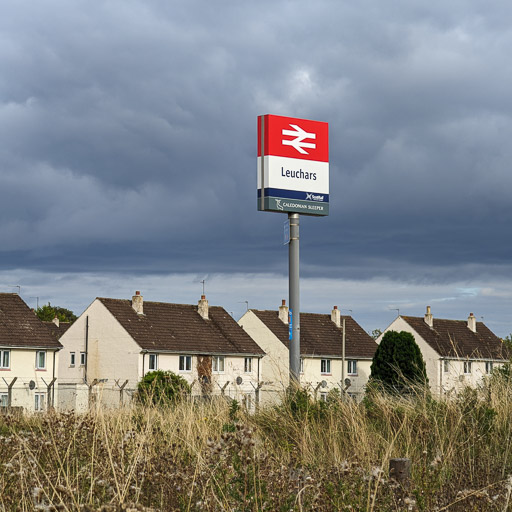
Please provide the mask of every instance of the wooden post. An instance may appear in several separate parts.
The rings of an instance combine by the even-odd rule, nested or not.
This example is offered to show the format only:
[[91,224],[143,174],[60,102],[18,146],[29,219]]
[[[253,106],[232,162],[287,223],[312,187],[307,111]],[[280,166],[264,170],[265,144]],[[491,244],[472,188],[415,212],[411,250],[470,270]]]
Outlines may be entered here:
[[4,379],[6,378],[2,378],[8,387],[8,405],[7,403],[8,408],[11,408],[12,404],[12,389],[14,385],[17,380],[17,377],[14,377],[10,383],[6,383],[8,382]]
[[53,393],[54,384],[57,379],[55,376],[49,384],[42,378],[43,379],[41,379],[46,386],[47,388],[47,406],[48,410],[54,406]]
[[411,460],[407,458],[394,458],[390,459],[389,466],[389,472],[390,478],[394,479],[405,487],[407,487],[409,484],[411,472]]
[[224,397],[225,393],[225,390],[229,384],[230,382],[231,381],[227,381],[221,389],[221,393]]
[[120,393],[120,406],[124,405],[123,404],[123,391],[125,387],[128,383],[130,381],[126,380],[121,386],[119,383],[119,379],[116,379],[115,382],[118,387],[119,387]]
[[91,407],[92,401],[92,390],[94,386],[98,384],[98,379],[94,379],[90,385],[88,385],[88,400],[89,408]]

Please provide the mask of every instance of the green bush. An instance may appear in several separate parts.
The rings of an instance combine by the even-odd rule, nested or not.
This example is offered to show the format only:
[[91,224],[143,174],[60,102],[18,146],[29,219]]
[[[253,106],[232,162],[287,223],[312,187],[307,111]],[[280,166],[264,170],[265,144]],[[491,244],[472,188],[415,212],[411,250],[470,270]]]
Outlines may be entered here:
[[162,404],[175,403],[190,395],[191,390],[190,386],[184,378],[170,371],[157,370],[157,371],[148,372],[138,384],[138,392],[137,396],[140,402],[144,404]]
[[380,387],[389,392],[399,392],[397,393],[410,392],[416,386],[423,386],[428,384],[425,364],[419,348],[415,341],[413,335],[405,331],[387,331],[384,336],[374,355],[371,370],[370,383],[375,387]]

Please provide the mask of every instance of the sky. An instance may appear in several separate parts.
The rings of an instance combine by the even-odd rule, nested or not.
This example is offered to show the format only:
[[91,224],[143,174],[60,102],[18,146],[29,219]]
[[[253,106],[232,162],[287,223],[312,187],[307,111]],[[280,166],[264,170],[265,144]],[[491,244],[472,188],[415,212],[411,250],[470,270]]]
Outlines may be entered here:
[[434,317],[464,319],[472,312],[501,337],[512,332],[512,241],[509,237],[512,215],[512,94],[512,4],[508,2],[399,0],[257,1],[87,0],[4,0],[0,24],[0,292],[18,291],[31,307],[48,302],[80,312],[98,296],[129,298],[139,289],[147,300],[195,303],[204,289],[211,304],[223,306],[238,319],[247,308],[274,309],[288,296],[288,255],[283,240],[284,214],[256,211],[257,116],[267,113],[329,122],[330,152],[330,216],[301,218],[301,311],[329,313],[336,304],[369,331],[386,328],[398,313],[421,317],[430,304]]

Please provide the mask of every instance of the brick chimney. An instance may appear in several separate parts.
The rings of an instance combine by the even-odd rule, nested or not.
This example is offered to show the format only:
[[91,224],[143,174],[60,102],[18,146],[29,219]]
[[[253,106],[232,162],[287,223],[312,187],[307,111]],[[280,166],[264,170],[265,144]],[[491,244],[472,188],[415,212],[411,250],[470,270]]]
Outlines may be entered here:
[[467,326],[472,332],[476,333],[476,318],[473,313],[470,313],[469,318],[468,316]]
[[433,316],[431,313],[431,308],[432,307],[428,306],[426,308],[426,313],[424,317],[424,320],[427,325],[431,328],[433,328]]
[[337,308],[339,307],[335,305],[332,310],[331,313],[331,319],[334,324],[339,328],[341,327],[341,321],[340,310]]
[[60,326],[60,322],[57,316],[56,315],[52,321],[58,328]]
[[208,310],[209,310],[208,300],[206,299],[205,295],[201,295],[201,299],[198,302],[198,312],[201,316],[203,319],[208,320],[209,318]]
[[287,305],[286,307],[286,300],[284,299],[283,298],[281,306],[279,306],[279,319],[288,326],[289,320],[289,310]]
[[137,314],[139,315],[143,315],[143,297],[140,293],[140,291],[136,291],[134,296],[132,296],[132,307]]

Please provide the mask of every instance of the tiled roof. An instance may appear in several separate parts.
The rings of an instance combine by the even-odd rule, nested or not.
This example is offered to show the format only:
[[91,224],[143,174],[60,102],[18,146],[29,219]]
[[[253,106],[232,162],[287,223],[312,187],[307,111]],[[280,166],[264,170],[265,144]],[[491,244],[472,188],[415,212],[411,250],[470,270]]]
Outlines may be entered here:
[[[342,357],[342,328],[338,328],[331,319],[331,315],[324,314],[300,313],[300,355]],[[346,327],[345,358],[372,358],[378,345],[351,316],[341,316],[341,319],[345,318]],[[288,347],[289,343],[288,336],[288,326],[280,320],[277,311],[267,310],[251,310],[272,332],[284,344]]]
[[67,331],[72,324],[71,322],[60,322],[58,327],[53,321],[49,322],[45,322],[47,321],[43,322],[55,337],[58,341],[60,339],[63,334]]
[[467,327],[467,321],[441,319],[433,318],[433,329],[427,325],[423,317],[402,316],[403,319],[437,352],[443,357],[477,358],[492,359],[509,359],[510,355],[508,349],[500,339],[481,322],[476,322],[476,333]]
[[18,294],[8,293],[0,293],[0,346],[5,347],[39,348],[60,349],[62,346],[45,325],[26,304]]
[[143,301],[143,315],[138,315],[131,306],[131,301],[119,299],[99,298],[101,301],[142,349],[150,351],[163,351],[205,354],[231,354],[264,355],[263,351],[222,307],[209,306],[209,320],[204,320],[198,312],[198,307],[194,305],[188,305]]

